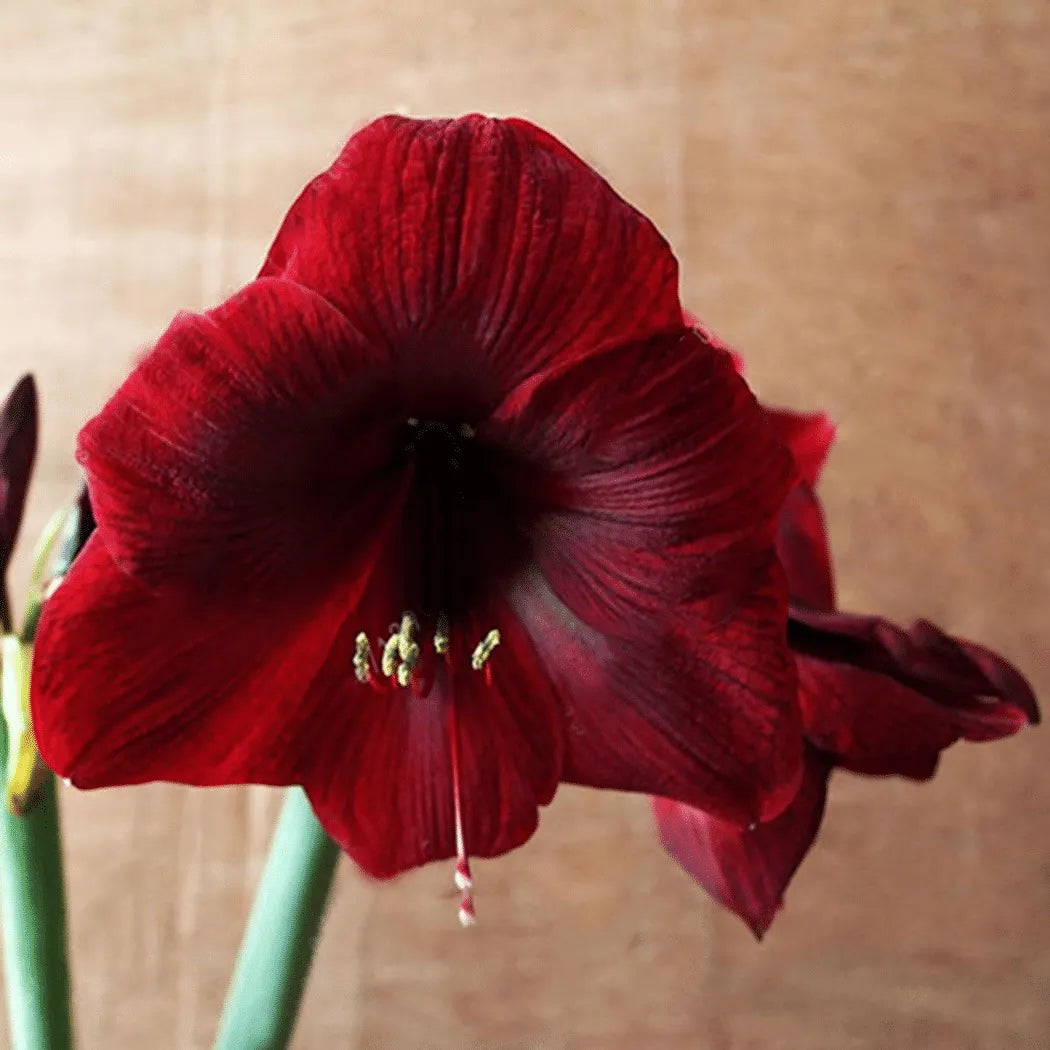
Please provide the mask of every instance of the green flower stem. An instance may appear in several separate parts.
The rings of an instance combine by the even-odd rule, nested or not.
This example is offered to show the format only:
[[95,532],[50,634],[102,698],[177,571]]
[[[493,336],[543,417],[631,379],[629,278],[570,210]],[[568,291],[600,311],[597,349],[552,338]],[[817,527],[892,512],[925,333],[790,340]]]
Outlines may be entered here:
[[288,792],[256,894],[219,1027],[214,1050],[279,1050],[289,1045],[327,903],[340,850],[320,826],[303,792],[296,787]]
[[[66,916],[58,806],[54,775],[47,773],[38,801],[26,816],[16,817],[3,805],[0,817],[0,908],[2,912],[4,968],[12,1050],[69,1050],[73,1047],[70,982],[67,954]],[[6,750],[6,731],[2,750]]]

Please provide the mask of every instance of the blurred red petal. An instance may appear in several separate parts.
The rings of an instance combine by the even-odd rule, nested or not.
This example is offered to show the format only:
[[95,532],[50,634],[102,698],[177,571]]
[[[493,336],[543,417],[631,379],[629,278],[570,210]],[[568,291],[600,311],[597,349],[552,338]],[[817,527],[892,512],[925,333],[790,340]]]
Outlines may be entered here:
[[836,435],[836,428],[830,417],[823,413],[801,413],[767,406],[765,410],[780,438],[790,449],[803,479],[811,487],[815,487]]
[[653,805],[662,844],[684,869],[706,889],[714,899],[743,919],[760,940],[783,904],[784,893],[817,834],[824,814],[830,760],[811,749],[806,752],[805,770],[799,791],[788,807],[778,817],[749,829],[729,824],[695,808],[663,798],[654,798]]
[[821,612],[792,607],[788,638],[799,657],[800,699],[806,736],[814,745],[834,755],[837,763],[858,773],[899,774],[924,780],[934,773],[941,750],[960,739],[979,741],[1000,739],[1039,719],[1039,711],[1030,686],[1011,664],[985,648],[948,636],[924,620],[905,631],[878,617]]

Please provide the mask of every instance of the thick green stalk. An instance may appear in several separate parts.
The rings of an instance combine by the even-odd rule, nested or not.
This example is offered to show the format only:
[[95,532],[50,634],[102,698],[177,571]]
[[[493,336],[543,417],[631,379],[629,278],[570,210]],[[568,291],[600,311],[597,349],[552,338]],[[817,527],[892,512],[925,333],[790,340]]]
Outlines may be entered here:
[[[26,816],[16,817],[3,804],[0,819],[0,909],[2,913],[4,969],[12,1050],[69,1050],[73,1045],[67,953],[66,917],[58,807],[54,775],[47,773],[38,801]],[[4,731],[2,750],[6,750],[6,735]]]
[[280,1050],[289,1044],[327,903],[339,850],[317,821],[303,792],[296,787],[288,792],[257,891],[255,902],[248,922],[217,1035],[215,1050]]

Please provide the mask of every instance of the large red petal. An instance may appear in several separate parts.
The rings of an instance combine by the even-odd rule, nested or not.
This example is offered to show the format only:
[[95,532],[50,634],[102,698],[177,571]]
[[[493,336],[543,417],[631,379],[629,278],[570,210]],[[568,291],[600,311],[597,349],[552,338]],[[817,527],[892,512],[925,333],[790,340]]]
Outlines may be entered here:
[[[493,604],[486,615],[454,629],[450,667],[441,667],[428,694],[373,692],[363,687],[335,714],[320,738],[304,785],[324,827],[369,874],[383,879],[415,866],[456,855],[451,734],[456,733],[464,842],[469,855],[488,857],[503,854],[528,840],[538,824],[538,807],[553,798],[561,770],[563,745],[561,715],[525,634],[503,607]],[[470,668],[472,645],[494,624],[499,622],[503,639],[490,661],[491,677]],[[335,663],[326,669],[326,678],[353,673],[348,662],[341,672]],[[349,634],[344,637],[342,651],[352,653],[353,641]]]
[[[811,487],[815,487],[836,435],[835,423],[823,412],[801,413],[792,410],[768,406],[763,406],[782,441],[790,448],[803,478]],[[685,312],[685,320],[703,340],[729,356],[737,373],[742,376],[746,376],[746,366],[743,357],[698,320],[692,313]]]
[[314,292],[286,281],[258,280],[205,316],[181,315],[94,420],[80,433],[79,456],[88,476],[92,505],[109,553],[120,567],[153,586],[172,576],[192,575],[200,586],[235,576],[247,587],[299,574],[307,559],[317,565],[347,540],[346,524],[391,453],[392,389],[388,355],[367,344],[341,313]]
[[[332,167],[305,187],[280,228],[261,273],[290,278],[312,287],[338,306],[375,342],[397,348],[414,381],[445,414],[489,408],[518,382],[547,363],[682,327],[682,316],[677,294],[677,265],[668,246],[649,221],[615,194],[607,183],[563,145],[526,122],[496,120],[474,115],[455,120],[418,120],[388,115],[353,135]],[[460,405],[469,390],[474,407]]]
[[[791,410],[762,406],[779,439],[791,450],[801,479],[788,496],[779,515],[777,553],[787,573],[789,593],[792,601],[820,609],[834,609],[835,597],[832,566],[822,508],[814,489],[835,437],[836,427],[825,413],[798,413]],[[737,373],[744,376],[744,361],[740,355],[703,326],[692,315],[686,314],[686,319],[705,342],[728,355]]]
[[741,824],[772,817],[786,806],[797,789],[800,774],[801,734],[795,699],[794,665],[783,644],[782,602],[775,581],[741,605],[717,627],[698,623],[685,612],[675,624],[654,622],[630,640],[605,636],[584,624],[552,592],[537,571],[519,576],[510,599],[561,699],[567,727],[564,780],[589,786],[657,794],[686,801]]
[[653,805],[662,844],[684,869],[706,889],[715,900],[741,917],[760,940],[783,904],[783,896],[795,872],[813,844],[823,817],[831,765],[828,759],[810,748],[806,753],[805,771],[799,791],[788,807],[774,820],[743,829],[692,807],[664,798],[654,798]]
[[793,663],[784,641],[785,604],[771,542],[777,513],[793,477],[790,459],[728,357],[689,332],[675,338],[613,350],[547,370],[519,386],[478,435],[524,453],[505,479],[510,490],[546,509],[529,527],[535,570],[517,580],[512,598],[570,711],[567,778],[583,783],[685,798],[744,823],[783,808],[797,783],[800,748]]
[[684,604],[697,616],[706,601],[711,622],[718,622],[752,591],[770,559],[775,519],[792,480],[791,462],[759,407],[727,357],[688,331],[666,339],[624,347],[550,368],[517,387],[482,428],[478,436],[516,452],[515,468],[508,469],[505,484],[521,501],[544,509],[530,530],[536,561],[560,600],[591,627],[606,633],[628,636],[646,622],[673,614]]
[[816,746],[834,755],[837,763],[862,774],[899,774],[922,780],[934,774],[940,751],[959,739],[978,741],[999,739],[1040,718],[1033,692],[1019,672],[997,654],[967,641],[953,638],[923,620],[905,631],[879,618],[792,608],[788,637],[799,656],[800,693],[806,737]]
[[376,518],[374,530],[325,575],[289,579],[279,594],[264,596],[244,593],[233,581],[203,597],[198,589],[179,586],[150,589],[115,566],[96,530],[64,581],[45,606],[37,637],[32,688],[33,723],[42,755],[56,771],[82,788],[166,780],[203,785],[249,782],[283,784],[302,782],[318,735],[324,733],[332,710],[348,703],[352,676],[339,691],[321,692],[313,682],[330,660],[345,660],[332,646],[355,616],[379,550],[396,534],[403,500],[394,492],[386,494],[387,515]]

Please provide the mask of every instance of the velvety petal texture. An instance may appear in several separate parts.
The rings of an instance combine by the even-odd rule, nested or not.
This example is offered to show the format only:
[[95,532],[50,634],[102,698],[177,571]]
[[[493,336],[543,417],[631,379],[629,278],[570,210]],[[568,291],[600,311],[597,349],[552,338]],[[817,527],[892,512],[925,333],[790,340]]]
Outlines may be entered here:
[[565,780],[588,786],[669,794],[705,808],[740,826],[780,812],[795,794],[801,773],[801,751],[797,712],[780,698],[794,696],[794,669],[789,660],[779,660],[777,625],[782,593],[757,594],[718,630],[706,630],[701,641],[684,628],[627,645],[598,634],[574,617],[539,577],[519,579],[512,596],[515,612],[532,637],[543,664],[562,697],[566,722]]
[[[518,484],[539,494],[546,508],[529,530],[537,572],[519,575],[512,598],[566,704],[570,724],[565,779],[588,785],[674,794],[744,824],[783,809],[798,783],[801,753],[792,664],[780,631],[786,594],[770,541],[777,511],[792,477],[788,458],[779,452],[767,422],[726,358],[693,333],[683,333],[673,341],[596,356],[539,374],[497,410],[489,427],[502,442],[530,451]],[[632,375],[630,388],[618,391],[619,376]]]
[[[654,810],[664,848],[718,901],[744,919],[758,938],[763,935],[782,903],[787,886],[819,831],[829,775],[835,766],[870,775],[900,775],[923,781],[934,774],[942,751],[958,740],[987,741],[1003,738],[1039,720],[1039,710],[1029,684],[1017,670],[999,655],[971,642],[949,636],[924,620],[905,630],[877,617],[836,612],[832,565],[822,509],[814,489],[834,437],[834,426],[825,415],[767,408],[766,415],[796,460],[799,478],[780,510],[776,550],[786,573],[790,600],[788,640],[795,657],[805,750],[805,772],[799,792],[778,817],[744,830],[696,807],[663,798],[654,798]],[[723,346],[739,371],[740,359]]]
[[261,278],[205,315],[181,314],[100,413],[82,429],[77,453],[87,475],[93,509],[108,552],[120,568],[147,584],[191,576],[203,587],[263,588],[344,551],[371,506],[379,473],[389,458],[398,408],[388,351],[365,342],[344,315],[314,291],[286,281]]
[[322,695],[313,688],[313,678],[324,665],[368,575],[371,550],[361,549],[358,561],[325,588],[316,584],[283,590],[281,598],[211,593],[206,602],[194,588],[170,585],[156,591],[125,573],[108,557],[101,528],[95,532],[50,601],[39,628],[34,669],[34,722],[41,751],[54,769],[83,788],[166,780],[198,785],[234,783],[301,784],[300,766],[307,766],[326,719],[325,704],[343,705],[346,694]]
[[307,186],[281,226],[258,279],[206,314],[181,314],[79,439],[97,529],[43,613],[32,702],[41,750],[55,769],[81,787],[146,782],[303,784],[323,824],[366,871],[381,878],[444,856],[498,855],[527,840],[560,781],[652,793],[688,802],[739,826],[776,817],[795,799],[804,768],[795,668],[786,638],[787,586],[776,556],[778,514],[797,477],[791,455],[722,349],[682,319],[674,256],[651,224],[560,142],[526,122],[472,117],[434,122],[385,117],[354,135],[330,169]]
[[307,186],[282,224],[261,273],[307,285],[333,303],[376,345],[385,347],[456,409],[472,396],[490,408],[521,381],[547,365],[683,329],[676,262],[665,241],[646,218],[623,201],[593,170],[553,137],[525,121],[491,119],[476,115],[459,119],[422,121],[391,115],[369,125],[351,139],[331,168]]

